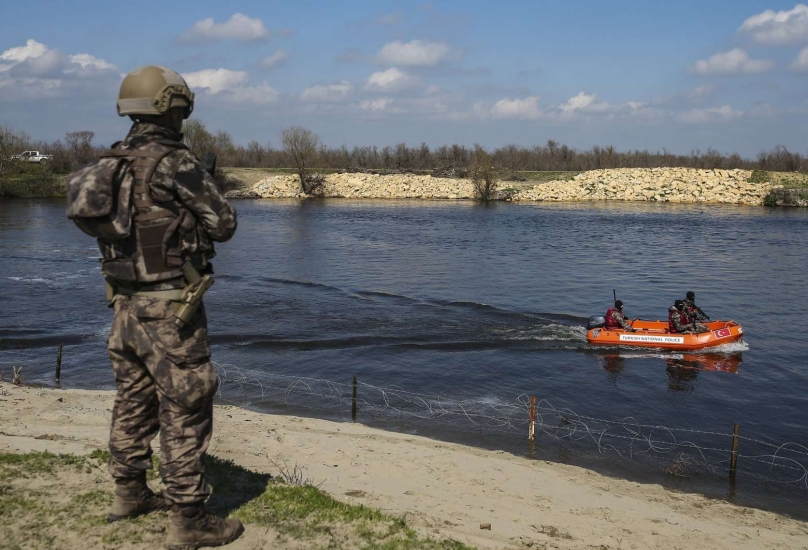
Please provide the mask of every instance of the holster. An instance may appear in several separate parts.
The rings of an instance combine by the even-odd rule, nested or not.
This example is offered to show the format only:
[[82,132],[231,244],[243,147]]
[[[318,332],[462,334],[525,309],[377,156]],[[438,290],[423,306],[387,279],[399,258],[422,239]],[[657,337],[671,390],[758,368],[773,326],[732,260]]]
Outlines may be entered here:
[[183,275],[187,284],[183,290],[181,300],[173,303],[172,308],[176,316],[175,323],[180,328],[187,324],[202,302],[204,295],[213,283],[213,278],[209,275],[202,276],[190,262],[186,262],[182,267]]

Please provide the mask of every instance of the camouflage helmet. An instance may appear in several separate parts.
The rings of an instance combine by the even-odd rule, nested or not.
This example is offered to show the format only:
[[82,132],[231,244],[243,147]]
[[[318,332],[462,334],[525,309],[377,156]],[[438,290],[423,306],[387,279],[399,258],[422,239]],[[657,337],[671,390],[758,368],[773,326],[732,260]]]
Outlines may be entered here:
[[171,107],[184,107],[184,118],[188,118],[193,110],[194,100],[194,95],[181,75],[174,71],[160,66],[149,65],[137,68],[123,78],[117,100],[117,109],[119,116],[134,115],[161,115],[167,112]]

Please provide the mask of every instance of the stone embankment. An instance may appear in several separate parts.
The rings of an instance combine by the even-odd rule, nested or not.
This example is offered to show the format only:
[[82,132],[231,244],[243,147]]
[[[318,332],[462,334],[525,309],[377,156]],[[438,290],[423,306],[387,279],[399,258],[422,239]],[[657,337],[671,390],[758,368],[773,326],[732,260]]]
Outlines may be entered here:
[[584,172],[567,181],[554,181],[541,184],[516,194],[512,200],[527,201],[574,201],[597,200],[647,201],[686,203],[696,202],[761,205],[772,187],[769,183],[748,183],[752,171],[740,170],[709,170],[678,168],[655,168],[651,169],[609,169]]
[[[739,170],[704,170],[677,168],[658,168],[654,169],[613,169],[584,172],[568,180],[551,181],[518,190],[505,191],[509,186],[508,182],[500,182],[500,198],[513,201],[583,201],[604,200],[761,205],[773,186],[768,183],[748,183],[751,171]],[[468,179],[437,178],[427,175],[404,174],[386,175],[344,173],[327,175],[320,196],[330,197],[387,199],[406,198],[435,199],[474,199],[473,185]],[[229,196],[248,198],[305,198],[296,175],[278,175],[261,180],[249,190],[235,193]]]
[[[319,196],[328,197],[385,199],[408,198],[433,199],[469,199],[474,198],[472,183],[468,180],[448,178],[435,178],[430,175],[400,174],[392,175],[382,175],[359,173],[326,174],[324,188]],[[303,198],[307,196],[301,192],[298,175],[277,175],[260,181],[252,187],[251,191],[259,198]]]

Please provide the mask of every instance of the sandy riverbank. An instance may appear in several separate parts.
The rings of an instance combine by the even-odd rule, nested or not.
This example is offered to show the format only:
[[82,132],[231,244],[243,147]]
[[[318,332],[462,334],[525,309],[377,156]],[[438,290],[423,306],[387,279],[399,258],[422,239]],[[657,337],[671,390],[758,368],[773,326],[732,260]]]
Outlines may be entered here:
[[[212,454],[255,471],[277,474],[273,462],[287,461],[301,465],[307,476],[340,501],[365,504],[399,516],[406,515],[409,524],[432,536],[454,538],[481,548],[638,549],[763,549],[808,547],[808,524],[764,511],[745,508],[691,494],[674,493],[661,487],[608,478],[582,468],[531,460],[496,451],[488,451],[346,423],[262,414],[230,406],[216,406]],[[114,392],[21,388],[5,384],[0,389],[0,452],[44,451],[81,454],[105,447]],[[249,548],[256,540],[252,535],[227,548]],[[480,530],[480,523],[491,523],[491,530]]]

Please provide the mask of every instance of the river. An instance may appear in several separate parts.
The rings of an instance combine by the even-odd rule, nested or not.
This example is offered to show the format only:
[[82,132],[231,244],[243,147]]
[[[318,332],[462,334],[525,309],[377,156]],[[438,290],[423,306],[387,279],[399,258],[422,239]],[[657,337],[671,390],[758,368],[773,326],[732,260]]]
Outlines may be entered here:
[[[631,416],[637,423],[727,434],[739,423],[743,435],[772,445],[790,442],[808,446],[808,379],[805,336],[800,328],[808,313],[808,209],[630,203],[521,204],[432,201],[238,201],[239,229],[232,241],[217,245],[216,282],[206,299],[216,363],[235,365],[242,376],[261,378],[270,373],[348,383],[355,374],[363,384],[398,387],[408,392],[447,396],[504,408],[531,394],[549,404],[584,416],[617,421]],[[64,343],[63,387],[113,388],[113,379],[104,348],[111,312],[105,306],[95,243],[65,219],[62,201],[0,201],[0,372],[20,363],[29,382],[52,383],[56,346]],[[699,305],[713,318],[738,320],[744,326],[744,341],[725,348],[689,355],[596,349],[587,345],[583,326],[590,315],[605,313],[615,288],[629,318],[666,319],[668,305],[693,289]],[[794,513],[808,492],[798,466],[791,484],[746,485],[745,501]],[[592,437],[578,443],[590,466],[621,475],[640,476],[622,440],[615,450],[590,444]],[[566,443],[539,437],[545,458],[575,462]],[[525,437],[493,430],[480,445],[522,448]],[[452,439],[452,425],[399,423],[401,428]],[[697,474],[700,490],[721,495],[726,480]],[[728,440],[687,432],[677,437],[728,449]],[[645,473],[653,480],[666,478],[654,464]],[[272,408],[272,399],[253,399],[248,404]],[[473,431],[462,437],[475,444]]]

